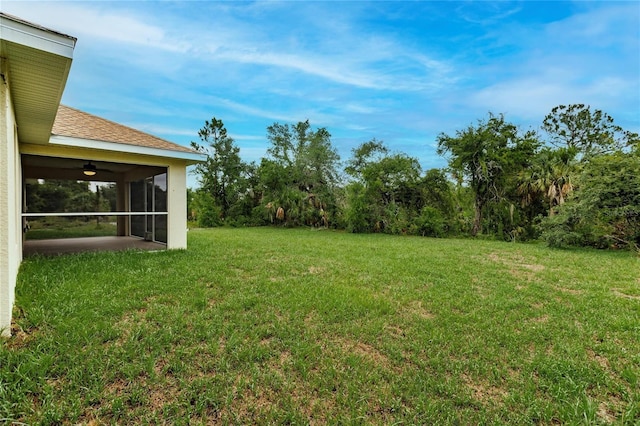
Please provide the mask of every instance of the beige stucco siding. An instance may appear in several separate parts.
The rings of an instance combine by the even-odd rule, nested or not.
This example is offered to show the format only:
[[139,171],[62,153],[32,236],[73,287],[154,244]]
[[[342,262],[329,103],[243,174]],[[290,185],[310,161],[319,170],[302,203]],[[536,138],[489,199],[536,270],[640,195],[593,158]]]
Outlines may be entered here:
[[167,176],[168,196],[168,233],[167,248],[172,249],[187,249],[187,236],[186,231],[187,225],[187,218],[186,207],[187,203],[186,194],[186,165],[182,162],[173,162],[168,168]]
[[5,60],[0,66],[4,79],[0,80],[0,201],[0,256],[0,334],[4,336],[10,336],[11,315],[15,297],[15,290],[17,274],[22,257],[21,196],[21,176],[15,115],[8,85],[9,78]]

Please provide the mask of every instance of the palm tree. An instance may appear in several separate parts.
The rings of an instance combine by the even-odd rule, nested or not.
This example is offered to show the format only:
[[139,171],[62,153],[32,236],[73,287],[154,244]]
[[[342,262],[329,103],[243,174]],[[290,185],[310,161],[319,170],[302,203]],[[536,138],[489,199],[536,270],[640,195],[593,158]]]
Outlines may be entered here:
[[571,177],[576,171],[575,156],[574,150],[564,148],[553,150],[547,148],[541,151],[535,158],[530,167],[521,171],[518,177],[518,191],[522,198],[522,202],[523,206],[531,204],[536,198],[541,197],[549,204],[549,217],[555,214],[555,207],[564,204],[566,197],[572,192],[573,188]]

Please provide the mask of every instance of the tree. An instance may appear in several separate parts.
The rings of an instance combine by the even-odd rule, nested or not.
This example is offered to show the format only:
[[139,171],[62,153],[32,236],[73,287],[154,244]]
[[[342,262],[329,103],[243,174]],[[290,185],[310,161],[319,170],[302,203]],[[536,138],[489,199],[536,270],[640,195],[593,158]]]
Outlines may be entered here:
[[100,186],[101,195],[103,199],[107,200],[109,207],[108,206],[109,211],[117,211],[117,185],[114,183],[108,183]]
[[506,122],[503,115],[495,116],[490,113],[487,121],[479,120],[477,126],[470,125],[465,130],[457,131],[455,136],[451,136],[441,133],[437,138],[439,155],[449,155],[449,168],[455,174],[462,175],[474,194],[474,218],[471,233],[474,237],[482,228],[483,212],[488,203],[501,201],[505,196],[508,185],[508,179],[528,161],[528,157],[537,149],[538,144],[535,133],[529,131],[522,137],[518,135],[518,130],[513,124]]
[[614,247],[629,247],[637,249],[640,245],[640,162],[636,155],[619,151],[615,153],[597,156],[584,165],[582,172],[578,175],[576,189],[567,202],[560,208],[557,216],[547,218],[542,224],[544,238],[551,246],[584,245],[601,248]]
[[457,201],[454,196],[453,185],[447,178],[445,171],[442,169],[429,169],[419,181],[420,195],[415,209],[420,212],[420,216],[418,226],[420,230],[419,233],[426,236],[435,236],[439,237],[449,234],[458,232],[459,228],[459,213],[461,209]]
[[195,165],[195,173],[199,175],[201,188],[210,193],[214,203],[220,208],[223,221],[227,217],[232,204],[236,202],[243,190],[242,186],[243,174],[246,166],[241,160],[239,154],[239,148],[234,144],[234,140],[229,137],[222,121],[213,117],[210,121],[206,120],[204,127],[198,133],[201,143],[191,142],[192,148],[206,155],[206,161]]
[[567,106],[561,105],[554,107],[548,115],[544,118],[542,128],[549,135],[549,142],[554,146],[577,150],[576,152],[586,157],[620,150],[626,146],[630,146],[638,140],[638,134],[624,130],[614,123],[614,119],[606,113],[597,109],[592,111],[589,105],[579,104],[572,104]]
[[200,187],[193,195],[192,205],[195,213],[195,217],[193,217],[197,223],[199,227],[204,227],[206,228],[218,226],[222,224],[222,213],[220,207],[210,192],[207,191]]
[[88,181],[59,180],[49,179],[42,182],[30,183],[26,185],[26,203],[29,212],[44,212],[48,213],[57,212],[70,212],[95,211],[95,194],[91,192]]
[[267,136],[271,144],[267,151],[269,157],[262,159],[259,171],[264,196],[263,203],[267,210],[272,209],[276,212],[281,208],[283,213],[282,222],[288,225],[304,224],[318,226],[328,226],[330,216],[336,215],[335,189],[339,178],[338,173],[339,156],[331,143],[331,134],[324,128],[312,129],[309,120],[292,125],[275,123],[267,128]]
[[407,231],[411,223],[412,216],[417,215],[417,206],[420,202],[421,195],[419,186],[420,166],[417,160],[402,153],[390,154],[383,142],[374,139],[360,145],[352,151],[352,157],[349,161],[344,171],[355,180],[347,187],[347,211],[345,215],[348,228],[354,232],[379,231],[398,233]]
[[564,148],[553,150],[549,148],[545,148],[535,155],[529,167],[522,169],[518,175],[518,192],[522,197],[523,207],[533,204],[536,199],[542,199],[548,206],[548,215],[555,215],[555,207],[563,205],[567,197],[573,189],[572,175],[576,169],[574,149]]
[[580,197],[585,210],[597,213],[597,221],[607,227],[607,232],[604,236],[615,246],[632,247],[637,250],[640,246],[640,162],[636,156],[619,152],[593,159],[586,167],[580,178]]
[[344,172],[358,180],[364,180],[365,171],[371,164],[379,162],[388,155],[389,151],[382,141],[378,141],[374,137],[371,141],[363,143],[352,150],[352,157],[348,162]]

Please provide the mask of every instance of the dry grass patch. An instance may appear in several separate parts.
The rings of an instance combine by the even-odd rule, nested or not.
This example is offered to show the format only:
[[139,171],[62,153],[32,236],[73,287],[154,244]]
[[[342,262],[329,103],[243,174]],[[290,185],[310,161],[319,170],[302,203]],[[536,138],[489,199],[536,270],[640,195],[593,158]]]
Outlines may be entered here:
[[401,327],[389,324],[384,326],[385,331],[390,335],[396,338],[404,338],[407,336],[406,335],[404,331]]
[[587,353],[589,357],[589,358],[597,362],[603,370],[604,370],[608,373],[611,374],[612,370],[608,359],[602,355],[598,354],[593,350],[588,348]]
[[400,374],[404,371],[400,366],[396,366],[386,355],[372,345],[360,341],[356,341],[351,339],[333,336],[326,336],[326,341],[323,345],[330,350],[336,348],[344,354],[353,354],[373,365],[381,368],[387,371],[393,371]]
[[624,293],[622,289],[618,288],[613,288],[610,290],[614,293],[613,294],[619,297],[634,300],[640,300],[640,295],[632,295]]
[[539,272],[545,270],[545,266],[534,262],[530,259],[522,255],[519,251],[513,252],[492,252],[486,256],[493,262],[507,267],[509,274],[516,278],[523,279],[530,282],[535,280]]
[[412,315],[424,319],[431,320],[435,318],[435,314],[434,314],[424,307],[421,301],[411,301],[407,306],[405,311]]
[[308,269],[308,273],[314,275],[321,274],[325,272],[326,271],[326,267],[310,266]]
[[555,286],[555,289],[561,292],[573,295],[581,295],[584,293],[583,290],[578,289],[570,288],[559,286]]
[[39,333],[39,329],[36,327],[32,327],[25,330],[21,326],[16,323],[15,319],[13,319],[11,325],[11,336],[6,342],[8,348],[17,349],[22,348],[28,345],[32,340],[36,339]]
[[125,390],[127,389],[130,384],[130,382],[121,378],[119,378],[107,384],[104,389],[104,392],[109,399],[116,397],[121,397],[125,394]]
[[531,322],[539,324],[547,323],[549,321],[549,317],[548,315],[544,315],[542,316],[530,319],[530,323]]
[[123,346],[130,338],[133,329],[141,324],[146,322],[146,314],[149,309],[145,306],[133,311],[131,311],[124,314],[121,319],[114,324],[114,328],[120,331],[120,335],[119,338],[111,342],[107,342],[107,344],[112,344],[119,347]]
[[502,405],[505,399],[509,394],[505,389],[491,384],[486,380],[473,380],[468,374],[463,373],[460,378],[467,388],[471,391],[473,399],[485,405],[489,404],[492,405]]
[[598,407],[597,413],[596,413],[599,419],[608,424],[613,424],[616,420],[616,414],[605,402],[601,402]]

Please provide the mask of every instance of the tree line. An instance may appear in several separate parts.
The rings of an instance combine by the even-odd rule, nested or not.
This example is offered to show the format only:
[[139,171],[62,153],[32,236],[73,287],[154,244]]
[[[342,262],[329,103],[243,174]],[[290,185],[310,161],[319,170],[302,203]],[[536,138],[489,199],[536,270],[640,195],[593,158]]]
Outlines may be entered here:
[[[54,213],[116,211],[116,196],[117,192],[115,183],[104,184],[96,187],[95,191],[91,191],[90,182],[85,181],[48,179],[43,180],[28,180],[25,186],[26,205],[28,213]],[[84,220],[90,220],[88,216]]]
[[401,152],[392,152],[383,141],[372,139],[353,149],[350,158],[342,163],[326,128],[313,128],[308,120],[294,124],[275,123],[267,128],[268,151],[259,163],[242,161],[237,146],[220,119],[207,120],[198,134],[200,140],[190,144],[207,159],[194,167],[201,187],[188,191],[188,216],[200,226],[304,226],[343,229],[357,233],[375,232],[436,237],[479,236],[515,241],[542,239],[552,246],[589,246],[601,248],[638,248],[640,243],[640,139],[637,134],[623,129],[606,113],[582,104],[556,106],[544,119],[540,128],[523,131],[500,115],[492,114],[452,134],[441,133],[437,138],[437,152],[447,160],[448,167],[423,171],[418,160]]

